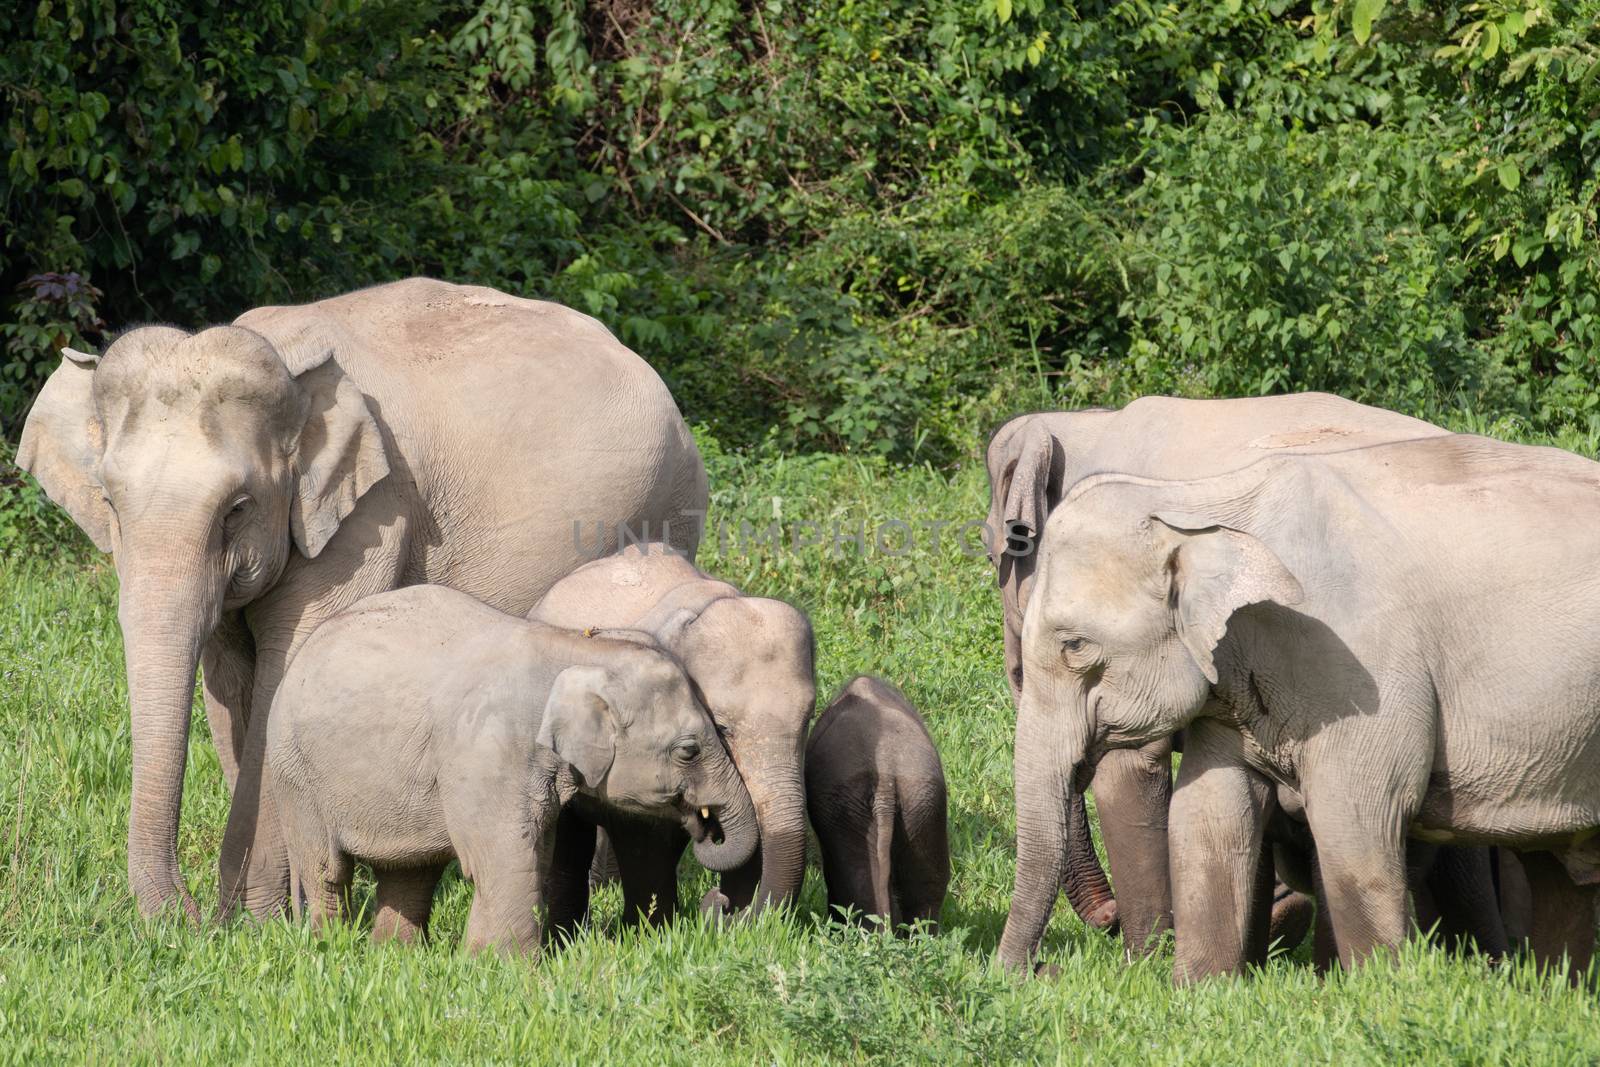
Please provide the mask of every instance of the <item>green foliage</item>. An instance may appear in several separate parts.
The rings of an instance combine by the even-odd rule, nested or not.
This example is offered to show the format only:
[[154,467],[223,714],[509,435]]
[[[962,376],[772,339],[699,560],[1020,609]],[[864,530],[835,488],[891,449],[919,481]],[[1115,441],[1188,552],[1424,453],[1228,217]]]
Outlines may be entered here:
[[[708,0],[265,0],[248,8],[152,0],[47,0],[0,11],[5,227],[0,249],[0,417],[8,437],[63,340],[93,348],[109,326],[155,317],[195,326],[261,303],[306,299],[418,271],[559,299],[598,316],[660,368],[688,413],[734,446],[839,450],[950,464],[1018,406],[1119,402],[1150,389],[1206,394],[1324,388],[1436,418],[1486,410],[1547,432],[1591,432],[1600,390],[1600,6],[1593,0],[1228,0],[1212,3],[897,0],[887,3]],[[77,303],[42,296],[34,276],[77,278]]]
[[51,502],[33,480],[22,475],[13,464],[13,445],[0,438],[0,561],[47,554],[76,559],[85,558],[93,546],[62,509]]
[[1220,112],[1190,131],[1163,136],[1144,162],[1145,180],[1128,200],[1138,224],[1127,241],[1136,277],[1118,313],[1129,322],[1130,351],[1140,391],[1219,395],[1257,395],[1303,389],[1333,390],[1354,398],[1424,415],[1460,392],[1479,391],[1486,377],[1485,355],[1471,340],[1464,310],[1453,299],[1465,273],[1450,220],[1440,218],[1446,183],[1429,145],[1398,131],[1361,123],[1332,124],[1313,131],[1285,129],[1279,121]]

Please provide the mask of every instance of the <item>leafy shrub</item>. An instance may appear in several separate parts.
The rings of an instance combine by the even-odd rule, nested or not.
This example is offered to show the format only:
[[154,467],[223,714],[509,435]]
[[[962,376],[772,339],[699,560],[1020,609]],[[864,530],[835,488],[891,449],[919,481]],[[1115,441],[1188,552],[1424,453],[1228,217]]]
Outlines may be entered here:
[[1164,138],[1143,162],[1146,178],[1129,202],[1141,225],[1129,242],[1137,279],[1120,311],[1129,322],[1130,352],[1144,360],[1138,386],[1144,391],[1258,395],[1297,389],[1325,389],[1421,414],[1459,392],[1481,390],[1488,372],[1453,293],[1465,275],[1457,238],[1441,209],[1446,183],[1429,145],[1395,131],[1352,122],[1310,131],[1285,129],[1280,122],[1218,112],[1190,131]]
[[[855,451],[946,464],[972,452],[987,426],[1020,407],[1121,402],[1142,391],[1255,392],[1318,387],[1440,418],[1488,407],[1541,433],[1599,433],[1600,6],[1595,1],[1237,0],[1214,4],[944,0],[803,4],[787,0],[266,0],[245,10],[151,0],[44,0],[0,11],[4,147],[0,412],[8,436],[63,339],[94,348],[106,323],[161,317],[194,326],[263,303],[307,299],[409,273],[432,273],[562,300],[599,317],[660,368],[687,413],[731,446]],[[24,279],[52,274],[93,284],[71,308]]]

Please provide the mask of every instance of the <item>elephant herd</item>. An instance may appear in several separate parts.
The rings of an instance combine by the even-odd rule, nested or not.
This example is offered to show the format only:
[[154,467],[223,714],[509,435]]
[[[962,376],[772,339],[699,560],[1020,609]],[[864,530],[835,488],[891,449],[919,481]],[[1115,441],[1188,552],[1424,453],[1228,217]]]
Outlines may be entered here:
[[[869,676],[848,684],[814,724],[813,630],[786,602],[749,596],[694,566],[709,490],[694,442],[661,378],[593,319],[556,305],[416,278],[300,306],[263,308],[197,334],[157,325],[126,330],[97,357],[69,350],[30,411],[17,460],[116,563],[131,709],[133,777],[127,871],[141,912],[199,911],[178,870],[176,842],[195,671],[232,799],[219,862],[219,917],[306,909],[318,921],[345,910],[354,862],[375,872],[374,937],[410,940],[426,929],[436,881],[451,860],[474,885],[467,944],[529,952],[587,919],[592,868],[614,864],[628,921],[663,921],[677,910],[677,864],[685,848],[722,877],[701,908],[744,915],[795,901],[804,875],[808,818],[818,837],[830,904],[902,922],[937,919],[950,877],[944,773],[926,726],[899,689]],[[1497,957],[1524,940],[1540,961],[1589,962],[1600,858],[1600,465],[1565,452],[1465,436],[1335,397],[1308,394],[1244,400],[1141,399],[1122,409],[1026,414],[1003,425],[988,445],[991,547],[1004,613],[1004,662],[1016,709],[1017,876],[998,956],[1008,967],[1031,967],[1060,893],[1091,926],[1119,928],[1131,953],[1172,929],[1177,980],[1240,972],[1316,920],[1318,962],[1350,965],[1426,926]],[[1093,789],[1116,896],[1094,852],[1083,793]],[[576,536],[579,525],[609,532],[600,558]]]

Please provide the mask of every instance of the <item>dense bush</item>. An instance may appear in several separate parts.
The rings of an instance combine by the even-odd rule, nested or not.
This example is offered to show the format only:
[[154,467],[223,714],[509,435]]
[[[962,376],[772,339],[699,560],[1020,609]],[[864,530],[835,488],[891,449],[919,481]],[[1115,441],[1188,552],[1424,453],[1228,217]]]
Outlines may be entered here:
[[1600,319],[1600,4],[1595,1],[1232,0],[1211,4],[946,0],[805,4],[784,0],[263,0],[248,7],[155,0],[46,0],[1,10],[5,236],[0,244],[0,436],[9,437],[62,342],[96,347],[109,327],[153,317],[195,326],[264,302],[305,299],[419,271],[561,299],[599,316],[662,369],[689,415],[729,445],[864,451],[945,463],[971,450],[992,421],[1019,406],[1119,401],[1143,391],[1255,393],[1317,387],[1443,419],[1510,416],[1534,431],[1599,433]]

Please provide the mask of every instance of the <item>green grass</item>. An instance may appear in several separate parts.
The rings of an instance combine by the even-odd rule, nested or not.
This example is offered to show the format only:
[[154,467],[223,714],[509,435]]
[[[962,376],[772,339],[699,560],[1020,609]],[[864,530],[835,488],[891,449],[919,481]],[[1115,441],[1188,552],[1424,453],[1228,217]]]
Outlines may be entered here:
[[[659,932],[620,932],[618,894],[601,894],[594,930],[541,962],[466,958],[458,948],[471,888],[451,878],[442,890],[432,943],[417,950],[372,946],[358,928],[319,939],[290,923],[198,929],[137,919],[124,874],[129,775],[128,727],[113,574],[105,563],[0,562],[0,1061],[466,1062],[735,1063],[859,1060],[942,1063],[1019,1059],[1112,1062],[1469,1062],[1588,1063],[1600,1059],[1600,1000],[1514,965],[1495,970],[1412,944],[1398,959],[1319,982],[1300,953],[1280,958],[1252,979],[1173,991],[1169,955],[1126,966],[1115,942],[1085,930],[1062,904],[1045,946],[1064,973],[1054,981],[1017,981],[991,963],[1009,897],[1013,854],[1009,701],[1001,674],[999,604],[987,565],[947,544],[935,555],[923,539],[916,553],[896,558],[808,549],[701,561],[750,590],[789,598],[812,612],[819,640],[819,688],[825,698],[856,671],[875,671],[903,686],[925,713],[950,775],[954,879],[941,936],[899,940],[820,923],[820,876],[810,872],[800,913],[721,932],[691,919]],[[981,518],[985,509],[981,470],[945,476],[833,458],[750,460],[712,452],[715,514],[763,525],[777,512],[786,520]],[[227,797],[202,713],[196,712],[190,750],[180,861],[204,906],[216,899],[215,863]],[[684,899],[696,900],[708,876],[685,867]]]

